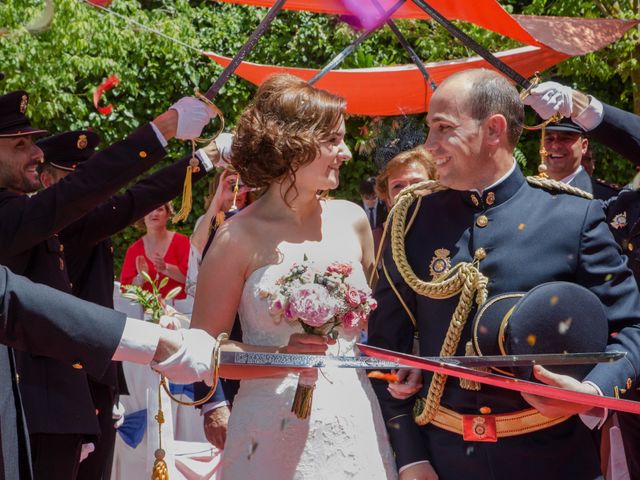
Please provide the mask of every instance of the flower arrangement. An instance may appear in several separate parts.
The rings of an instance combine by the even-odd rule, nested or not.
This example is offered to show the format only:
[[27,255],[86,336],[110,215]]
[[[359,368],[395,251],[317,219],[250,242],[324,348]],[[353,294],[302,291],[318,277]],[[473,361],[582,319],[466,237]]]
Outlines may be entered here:
[[173,299],[182,291],[180,286],[174,288],[163,298],[160,293],[160,289],[164,288],[169,281],[168,277],[164,277],[157,285],[147,272],[143,271],[140,273],[146,283],[147,281],[151,286],[152,292],[145,290],[142,286],[132,285],[124,285],[120,287],[124,290],[123,297],[136,302],[143,306],[144,312],[150,316],[150,322],[158,323],[162,315],[167,314],[167,308],[166,301]]
[[[377,307],[377,303],[371,296],[371,289],[358,288],[347,281],[353,270],[352,264],[335,262],[331,264],[323,271],[316,270],[305,254],[303,264],[294,264],[289,272],[276,281],[276,288],[270,291],[264,290],[259,293],[269,300],[269,311],[276,324],[284,320],[291,323],[298,322],[307,334],[325,335],[335,339],[338,335],[338,327],[348,332],[364,328],[369,314]],[[314,385],[306,385],[299,380],[292,410],[300,418],[307,418],[310,413]]]

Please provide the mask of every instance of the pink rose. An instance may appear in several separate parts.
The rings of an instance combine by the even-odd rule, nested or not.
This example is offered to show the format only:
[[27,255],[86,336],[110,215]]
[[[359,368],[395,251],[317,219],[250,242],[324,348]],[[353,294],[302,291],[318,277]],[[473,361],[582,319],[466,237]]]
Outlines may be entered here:
[[378,306],[377,301],[373,298],[369,297],[371,298],[368,298],[367,302],[370,309],[372,311],[376,310]]
[[287,318],[293,319],[297,318],[306,324],[312,327],[321,327],[335,316],[337,311],[337,303],[324,286],[317,284],[300,285],[293,289],[291,293],[285,314],[289,311],[292,316]]
[[335,262],[327,267],[326,273],[336,273],[344,277],[348,277],[352,272],[352,267],[350,264]]
[[349,306],[353,308],[359,306],[361,302],[360,297],[358,290],[350,286],[346,293],[346,300]]
[[291,303],[289,302],[286,306],[284,310],[284,315],[287,320],[292,320],[296,319],[296,316],[293,311]]
[[360,317],[353,311],[349,311],[344,314],[342,318],[342,322],[345,328],[353,328],[357,327],[360,321]]

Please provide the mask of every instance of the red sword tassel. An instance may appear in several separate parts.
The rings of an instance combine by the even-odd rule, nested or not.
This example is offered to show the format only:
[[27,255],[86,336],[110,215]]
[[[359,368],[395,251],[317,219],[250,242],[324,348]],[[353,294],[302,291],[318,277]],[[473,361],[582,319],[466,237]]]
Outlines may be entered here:
[[102,82],[95,90],[93,94],[93,102],[95,107],[100,114],[105,115],[109,115],[113,110],[111,103],[103,107],[99,106],[99,101],[105,92],[117,86],[120,82],[119,78],[115,75],[111,75]]
[[478,371],[465,367],[429,360],[419,357],[362,344],[358,344],[360,352],[371,357],[396,362],[405,366],[465,379],[497,387],[540,396],[594,407],[640,414],[640,402],[572,391],[557,387],[505,376],[489,372]]

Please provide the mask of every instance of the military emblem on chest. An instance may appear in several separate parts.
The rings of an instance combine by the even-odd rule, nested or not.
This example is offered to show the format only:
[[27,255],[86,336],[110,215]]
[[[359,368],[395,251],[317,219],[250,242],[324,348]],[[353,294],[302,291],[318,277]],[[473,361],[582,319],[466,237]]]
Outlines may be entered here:
[[441,277],[447,274],[451,267],[450,251],[441,247],[440,249],[435,250],[434,255],[430,262],[429,269],[432,279],[436,279]]
[[610,224],[613,228],[618,229],[623,228],[627,226],[627,215],[626,211],[616,215],[610,223]]

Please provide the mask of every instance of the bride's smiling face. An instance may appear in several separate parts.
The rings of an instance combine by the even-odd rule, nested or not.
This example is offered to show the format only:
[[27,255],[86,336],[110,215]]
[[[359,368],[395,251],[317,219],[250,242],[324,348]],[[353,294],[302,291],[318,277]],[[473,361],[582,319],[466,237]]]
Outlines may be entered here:
[[301,189],[310,189],[315,191],[322,190],[332,190],[337,188],[339,184],[339,169],[343,162],[350,160],[353,156],[343,140],[346,132],[344,119],[342,117],[337,127],[331,133],[327,140],[320,142],[320,151],[318,156],[312,162],[302,166],[296,171],[296,188]]

